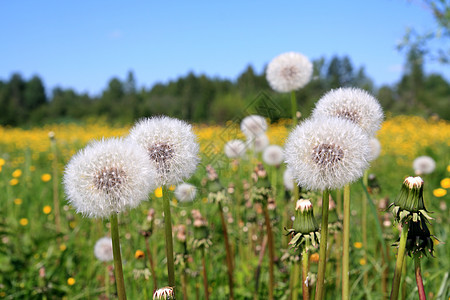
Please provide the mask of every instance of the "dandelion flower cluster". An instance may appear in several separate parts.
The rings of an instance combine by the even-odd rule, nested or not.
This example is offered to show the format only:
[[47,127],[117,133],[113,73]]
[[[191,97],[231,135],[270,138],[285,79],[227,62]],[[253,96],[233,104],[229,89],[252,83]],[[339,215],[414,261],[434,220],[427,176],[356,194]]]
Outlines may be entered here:
[[300,186],[313,190],[338,189],[362,176],[363,172],[368,166],[368,162],[367,158],[370,153],[369,139],[362,129],[350,121],[335,117],[328,118],[318,118],[307,120],[295,128],[288,137],[285,148],[286,163],[292,170],[294,179],[298,182]]
[[187,183],[183,183],[179,185],[176,188],[174,193],[176,198],[177,199],[181,202],[191,202],[195,199],[197,190],[195,186],[191,184]]
[[319,100],[313,112],[313,117],[337,117],[349,120],[361,127],[368,136],[373,137],[380,128],[383,117],[382,109],[377,99],[362,89],[352,88],[339,88],[328,92]]
[[283,150],[280,146],[276,145],[271,145],[266,148],[265,149],[263,153],[263,161],[267,164],[271,166],[278,166],[282,163],[284,159]]
[[121,212],[129,208],[134,208],[142,201],[147,199],[150,191],[155,187],[153,179],[156,175],[156,169],[150,164],[145,152],[136,144],[125,143],[122,139],[113,138],[108,140],[94,141],[85,148],[74,155],[66,167],[63,181],[66,194],[70,202],[78,212],[89,217],[108,217],[113,213]]
[[246,147],[245,143],[240,140],[235,139],[237,140],[231,140],[225,144],[224,150],[225,154],[228,158],[237,158],[241,157],[245,154],[246,148]]
[[294,91],[306,85],[311,79],[313,71],[313,65],[306,56],[295,52],[287,52],[275,57],[268,65],[266,73],[266,78],[270,85],[275,91],[283,93]]
[[413,162],[413,168],[417,176],[418,175],[429,174],[433,172],[435,170],[436,164],[433,158],[432,158],[428,156],[421,156],[416,158]]
[[101,237],[96,243],[94,247],[94,254],[97,259],[104,262],[111,261],[113,260],[113,254],[112,239],[109,237]]
[[159,186],[166,185],[176,184],[191,176],[195,171],[200,158],[198,157],[199,147],[196,135],[194,134],[191,126],[185,122],[177,119],[162,116],[143,119],[138,122],[130,131],[130,139],[136,142],[146,150],[150,161],[157,171],[156,181]]

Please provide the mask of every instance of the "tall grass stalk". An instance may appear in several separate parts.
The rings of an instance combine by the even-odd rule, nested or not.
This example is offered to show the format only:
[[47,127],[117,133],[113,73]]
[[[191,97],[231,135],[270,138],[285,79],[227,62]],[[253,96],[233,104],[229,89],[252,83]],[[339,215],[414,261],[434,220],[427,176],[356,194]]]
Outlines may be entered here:
[[323,299],[325,293],[325,289],[324,280],[326,268],[327,239],[328,233],[328,221],[329,199],[329,190],[324,190],[322,198],[322,221],[320,235],[320,241],[319,260],[318,273],[317,277],[316,290],[315,300],[319,300]]

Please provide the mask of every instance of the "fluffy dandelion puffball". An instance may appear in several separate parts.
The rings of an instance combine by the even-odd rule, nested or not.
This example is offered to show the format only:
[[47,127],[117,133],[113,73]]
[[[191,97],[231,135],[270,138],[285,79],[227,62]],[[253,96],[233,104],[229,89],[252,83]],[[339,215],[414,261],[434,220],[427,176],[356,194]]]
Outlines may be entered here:
[[369,157],[368,160],[371,161],[375,160],[380,154],[381,152],[381,145],[378,139],[376,138],[370,138],[369,142],[370,144],[371,152]]
[[66,194],[70,204],[80,213],[89,217],[108,217],[113,213],[122,212],[129,208],[135,208],[142,200],[147,200],[150,192],[155,186],[156,170],[148,161],[146,152],[135,143],[127,143],[121,139],[114,138],[106,140],[94,141],[73,156],[66,167],[63,181]]
[[185,183],[180,183],[176,188],[174,193],[176,198],[177,199],[181,202],[190,202],[194,200],[196,196],[197,191],[195,186],[191,184]]
[[283,179],[284,185],[286,190],[292,191],[294,188],[294,179],[292,174],[292,170],[290,168],[286,168],[283,175]]
[[275,57],[269,64],[266,71],[266,78],[270,85],[275,91],[283,93],[294,91],[303,87],[311,80],[313,69],[313,65],[307,57],[299,53],[293,52],[288,52]]
[[242,120],[240,126],[241,126],[241,130],[247,138],[248,139],[250,139],[260,135],[266,132],[268,128],[267,122],[266,121],[264,117],[257,115],[249,115]]
[[111,261],[113,260],[113,258],[112,239],[109,237],[101,237],[96,243],[94,247],[94,254],[97,259],[104,262]]
[[317,102],[316,107],[313,112],[313,117],[337,117],[349,120],[361,127],[370,137],[374,136],[376,132],[380,129],[383,118],[383,111],[377,99],[364,90],[356,88],[339,88],[328,92]]
[[269,144],[269,139],[267,135],[265,134],[261,134],[257,136],[247,140],[247,144],[249,148],[254,150],[257,153],[262,152]]
[[350,121],[344,119],[333,117],[335,118],[318,118],[306,120],[295,128],[290,134],[286,143],[285,150],[286,161],[287,165],[292,171],[293,176],[300,186],[312,190],[338,189],[342,187],[346,184],[354,181],[361,177],[364,171],[368,166],[368,158],[371,151],[368,138],[361,128]]
[[228,158],[237,158],[241,157],[245,154],[246,150],[246,146],[244,142],[240,140],[231,140],[225,144],[224,150],[225,154]]
[[272,166],[278,166],[283,162],[284,158],[283,148],[277,145],[271,145],[267,147],[266,147],[263,153],[262,157],[264,162],[269,165]]
[[418,175],[429,174],[433,172],[436,166],[434,159],[428,156],[421,156],[416,158],[413,162],[413,168],[417,176]]
[[162,116],[143,119],[136,123],[134,127],[130,130],[129,138],[143,147],[147,152],[147,156],[151,163],[157,169],[157,174],[156,181],[159,186],[168,185],[174,185],[188,178],[195,172],[199,159],[198,155],[199,149],[196,136],[193,131],[191,125],[181,120]]

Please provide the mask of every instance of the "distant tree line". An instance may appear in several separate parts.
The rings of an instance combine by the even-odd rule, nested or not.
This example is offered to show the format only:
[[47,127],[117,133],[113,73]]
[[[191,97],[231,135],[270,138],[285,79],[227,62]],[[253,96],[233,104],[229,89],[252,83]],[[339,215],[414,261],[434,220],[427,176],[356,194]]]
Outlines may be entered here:
[[[266,81],[264,72],[257,74],[249,65],[235,81],[190,73],[166,84],[159,83],[150,88],[137,88],[133,73],[129,72],[124,82],[117,78],[112,78],[101,95],[95,97],[78,93],[74,90],[56,87],[47,95],[42,81],[37,75],[28,80],[24,79],[20,74],[13,74],[9,80],[0,82],[0,125],[29,126],[55,122],[81,122],[94,118],[102,118],[115,125],[128,124],[141,117],[164,114],[194,122],[222,123],[235,117],[263,90],[286,111],[286,117],[290,117],[290,102],[288,94],[279,94],[272,91]],[[348,56],[339,57],[335,56],[328,60],[323,58],[314,61],[314,71],[313,80],[305,87],[297,92],[297,100],[303,116],[308,116],[317,100],[330,89],[346,86],[360,87],[367,90],[377,97],[384,108],[392,114],[414,114],[427,117],[433,115],[450,120],[450,84],[439,74],[425,75],[423,69],[423,52],[414,48],[409,51],[403,75],[397,84],[376,88],[362,67],[355,68]]]

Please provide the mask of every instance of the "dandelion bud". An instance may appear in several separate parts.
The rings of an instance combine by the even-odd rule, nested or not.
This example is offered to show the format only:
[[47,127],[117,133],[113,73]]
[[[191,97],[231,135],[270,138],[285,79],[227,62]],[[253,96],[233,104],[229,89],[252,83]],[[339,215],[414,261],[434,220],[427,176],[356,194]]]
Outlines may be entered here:
[[313,207],[310,200],[305,199],[301,199],[296,202],[296,213],[295,218],[292,229],[288,229],[288,234],[292,234],[292,238],[289,244],[295,249],[301,249],[307,244],[312,244],[313,246],[317,246],[320,236],[319,231],[319,227],[316,222],[313,211]]
[[155,291],[153,295],[153,300],[168,300],[175,299],[175,293],[173,287],[164,287]]

